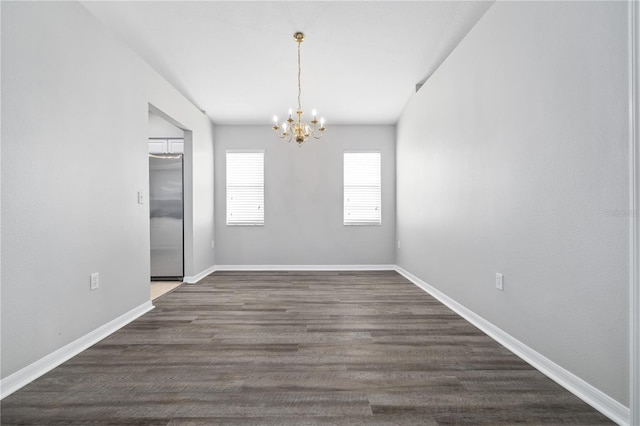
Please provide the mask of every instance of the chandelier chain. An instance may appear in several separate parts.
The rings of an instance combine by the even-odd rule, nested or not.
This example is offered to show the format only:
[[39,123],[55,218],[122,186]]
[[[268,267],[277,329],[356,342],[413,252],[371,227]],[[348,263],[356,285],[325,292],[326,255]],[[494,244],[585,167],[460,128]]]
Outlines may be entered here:
[[300,59],[301,53],[301,42],[298,42],[298,110],[301,110],[301,57]]

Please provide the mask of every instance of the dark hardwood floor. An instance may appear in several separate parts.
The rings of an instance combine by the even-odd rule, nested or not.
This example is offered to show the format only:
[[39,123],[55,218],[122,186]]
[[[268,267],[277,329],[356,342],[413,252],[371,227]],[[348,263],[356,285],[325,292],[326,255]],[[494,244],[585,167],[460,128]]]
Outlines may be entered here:
[[84,425],[212,425],[216,424],[293,425],[370,425],[513,424],[518,423],[592,425],[613,423],[514,355],[395,272],[216,272],[197,285],[185,285],[155,301],[156,309],[2,401],[1,424]]

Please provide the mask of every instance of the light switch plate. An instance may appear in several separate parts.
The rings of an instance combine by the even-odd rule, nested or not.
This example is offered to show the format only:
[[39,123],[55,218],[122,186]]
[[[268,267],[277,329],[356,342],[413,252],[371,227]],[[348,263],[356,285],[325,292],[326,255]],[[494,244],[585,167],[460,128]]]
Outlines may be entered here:
[[94,273],[90,274],[90,288],[91,290],[95,290],[99,288],[99,273],[95,272],[97,273]]
[[504,287],[503,274],[497,273],[496,274],[496,288],[501,291],[504,291]]

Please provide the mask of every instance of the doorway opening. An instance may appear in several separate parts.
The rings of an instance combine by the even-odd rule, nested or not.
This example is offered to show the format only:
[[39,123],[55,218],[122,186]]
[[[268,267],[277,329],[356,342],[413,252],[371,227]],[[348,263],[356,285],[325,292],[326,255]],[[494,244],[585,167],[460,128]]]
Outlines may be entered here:
[[148,138],[149,166],[150,253],[151,298],[154,299],[172,290],[182,283],[184,275],[184,148],[185,132],[150,109],[149,114],[149,133]]

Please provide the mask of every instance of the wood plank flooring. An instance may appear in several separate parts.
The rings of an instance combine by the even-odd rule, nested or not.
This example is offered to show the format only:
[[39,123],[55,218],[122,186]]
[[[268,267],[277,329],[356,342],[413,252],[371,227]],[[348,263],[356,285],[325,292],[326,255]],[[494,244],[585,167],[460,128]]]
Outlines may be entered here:
[[185,285],[155,301],[156,309],[2,401],[1,424],[92,425],[336,425],[370,425],[513,424],[517,423],[593,425],[613,423],[515,356],[395,272],[216,272],[197,285]]

